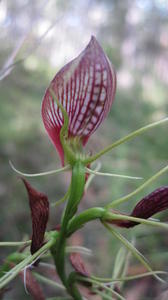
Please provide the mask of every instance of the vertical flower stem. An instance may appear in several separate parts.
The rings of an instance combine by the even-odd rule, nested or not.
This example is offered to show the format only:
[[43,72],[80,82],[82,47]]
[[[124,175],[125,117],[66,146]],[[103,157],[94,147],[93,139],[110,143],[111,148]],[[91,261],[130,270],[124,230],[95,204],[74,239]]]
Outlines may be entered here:
[[83,299],[82,298],[80,294],[76,288],[72,287],[68,281],[66,274],[65,265],[65,250],[67,235],[67,229],[69,221],[70,221],[75,214],[77,210],[78,205],[83,195],[85,183],[85,168],[83,164],[79,161],[78,160],[72,168],[71,189],[69,198],[62,220],[60,233],[58,239],[51,249],[52,256],[53,256],[57,271],[59,276],[70,295],[74,297],[74,299],[79,300]]

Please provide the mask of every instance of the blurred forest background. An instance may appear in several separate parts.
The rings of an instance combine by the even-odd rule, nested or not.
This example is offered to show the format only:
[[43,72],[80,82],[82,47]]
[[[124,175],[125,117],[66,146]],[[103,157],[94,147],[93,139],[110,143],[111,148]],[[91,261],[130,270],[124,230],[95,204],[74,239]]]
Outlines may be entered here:
[[[18,241],[31,235],[31,223],[30,214],[26,192],[21,181],[9,166],[9,159],[19,169],[28,173],[34,173],[54,169],[60,166],[59,158],[45,131],[41,117],[41,103],[45,90],[56,73],[63,65],[80,53],[89,41],[91,34],[95,35],[115,67],[117,74],[117,91],[115,101],[108,117],[99,130],[93,135],[88,144],[87,149],[95,152],[119,138],[142,126],[154,121],[160,120],[168,115],[168,0],[162,0],[63,0],[42,0],[38,1],[28,0],[0,0],[0,163],[0,241]],[[148,178],[168,163],[167,125],[163,125],[121,146],[102,158],[102,171],[112,172]],[[85,246],[93,250],[93,256],[88,261],[94,274],[107,277],[112,274],[115,257],[121,245],[113,239],[105,231],[98,222],[92,222],[83,229],[70,241],[74,244]],[[168,245],[167,232],[149,227],[139,226],[131,231],[121,230],[130,240],[134,237],[137,248],[149,259],[154,270],[168,270]],[[141,181],[96,177],[82,201],[80,209],[102,205],[133,190],[140,185]],[[123,295],[129,300],[168,299],[168,286],[162,285],[151,278],[147,278],[125,284],[123,288]],[[31,179],[31,183],[34,187],[47,194],[51,203],[61,198],[67,190],[69,180],[67,174]],[[129,212],[136,202],[146,194],[159,186],[168,184],[168,178],[165,174],[136,198],[132,199],[122,207],[122,211]],[[32,299],[26,293],[21,282],[17,279],[10,285],[12,289],[5,295],[4,299]],[[51,208],[48,229],[59,223],[63,205],[57,209]],[[133,274],[144,271],[137,261],[131,257],[128,273]],[[1,261],[14,249],[0,248]],[[168,212],[156,216],[163,221],[168,221]],[[47,290],[46,295],[53,296],[58,292],[53,288]]]

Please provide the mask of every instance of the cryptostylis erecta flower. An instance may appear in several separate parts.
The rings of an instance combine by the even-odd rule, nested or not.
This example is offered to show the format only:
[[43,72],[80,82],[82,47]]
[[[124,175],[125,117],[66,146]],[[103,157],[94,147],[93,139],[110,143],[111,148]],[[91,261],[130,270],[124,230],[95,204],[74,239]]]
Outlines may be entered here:
[[[64,167],[57,170],[47,172],[32,174],[23,173],[19,171],[10,163],[13,170],[23,176],[31,177],[40,176],[63,172],[72,169],[71,182],[68,190],[65,195],[57,204],[67,200],[67,204],[61,219],[61,224],[51,231],[46,233],[46,228],[49,215],[49,204],[48,197],[44,194],[36,190],[23,178],[23,181],[28,193],[32,222],[32,240],[28,241],[31,246],[31,255],[18,265],[17,269],[13,268],[13,271],[8,274],[2,275],[6,270],[6,263],[2,267],[0,277],[0,289],[4,287],[13,277],[14,270],[16,276],[20,270],[22,280],[26,283],[27,289],[34,299],[44,300],[43,292],[29,269],[27,273],[27,277],[25,277],[27,267],[32,266],[37,266],[42,255],[49,250],[53,258],[57,273],[68,293],[75,300],[81,300],[83,299],[76,285],[78,283],[82,284],[87,287],[92,295],[98,293],[99,295],[106,296],[106,291],[111,291],[113,295],[120,299],[125,299],[110,286],[100,284],[89,272],[79,253],[71,253],[70,257],[70,261],[74,271],[68,274],[65,266],[66,240],[74,233],[88,222],[99,219],[106,228],[146,267],[148,271],[158,279],[155,273],[135,247],[113,228],[116,226],[126,228],[131,228],[141,223],[158,226],[159,222],[152,220],[146,220],[156,213],[168,209],[168,186],[160,187],[139,201],[130,214],[128,215],[116,210],[110,209],[131,198],[164,173],[168,171],[168,166],[162,169],[133,192],[112,202],[104,207],[94,207],[77,214],[79,204],[86,189],[86,182],[90,183],[88,179],[88,175],[102,175],[129,178],[130,179],[141,179],[137,177],[124,176],[116,174],[103,173],[90,169],[90,164],[115,147],[141,134],[147,130],[168,121],[168,117],[162,120],[143,127],[118,140],[93,156],[85,156],[82,148],[87,142],[90,137],[104,120],[108,113],[114,100],[116,88],[116,77],[114,69],[95,37],[92,36],[90,42],[82,52],[74,59],[66,65],[59,71],[51,82],[45,93],[42,104],[42,117],[45,128],[60,157],[62,165],[69,163]],[[11,262],[17,263],[15,255],[10,257]],[[167,229],[168,225],[160,222],[160,226]],[[18,260],[22,260],[21,256]],[[22,269],[25,265],[26,269]],[[40,277],[45,281],[45,278]],[[95,283],[97,287],[95,290]]]
[[68,132],[68,139],[73,141],[76,138],[79,144],[86,144],[90,136],[99,126],[107,115],[114,99],[116,88],[116,75],[113,67],[94,36],[93,36],[85,49],[81,52],[82,53],[66,65],[59,71],[51,82],[45,93],[42,104],[42,118],[48,134],[56,148],[60,156],[62,164],[64,164],[64,150],[60,138],[60,132],[64,122],[62,111],[54,100],[49,90],[52,89],[59,103],[61,103],[67,113],[69,121]]

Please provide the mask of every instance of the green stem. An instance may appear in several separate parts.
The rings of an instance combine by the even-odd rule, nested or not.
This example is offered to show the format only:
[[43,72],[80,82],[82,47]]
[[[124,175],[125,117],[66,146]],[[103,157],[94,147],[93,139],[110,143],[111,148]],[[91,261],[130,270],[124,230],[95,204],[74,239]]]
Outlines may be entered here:
[[155,127],[161,125],[166,122],[168,122],[168,118],[165,118],[165,119],[152,123],[146,126],[142,127],[139,129],[131,133],[115,142],[108,146],[104,149],[93,156],[87,158],[83,160],[83,162],[86,166],[87,165],[93,162],[114,148],[127,141],[131,140],[131,139],[140,135],[146,131]]
[[86,210],[78,215],[73,217],[68,224],[67,232],[68,236],[80,229],[83,225],[90,221],[97,219],[101,219],[103,218],[105,213],[106,213],[106,209],[99,207],[95,207]]
[[76,287],[72,286],[71,285],[67,278],[66,274],[65,265],[65,249],[66,245],[67,231],[68,223],[77,211],[78,205],[83,195],[85,183],[85,168],[83,164],[79,161],[78,160],[72,168],[72,172],[71,187],[69,199],[64,213],[61,225],[61,229],[59,235],[58,241],[53,246],[51,249],[52,256],[53,256],[57,271],[60,278],[62,282],[71,296],[73,296],[75,300],[80,300],[82,299],[79,292],[77,291]]

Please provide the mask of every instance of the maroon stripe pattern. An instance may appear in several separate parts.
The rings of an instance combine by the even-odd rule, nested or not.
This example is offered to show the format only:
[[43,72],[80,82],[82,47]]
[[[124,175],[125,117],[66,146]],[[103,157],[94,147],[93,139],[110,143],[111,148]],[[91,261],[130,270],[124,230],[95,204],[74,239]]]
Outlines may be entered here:
[[84,146],[90,136],[98,127],[107,115],[114,99],[116,88],[116,77],[114,69],[94,36],[92,36],[90,42],[81,54],[62,68],[53,79],[45,93],[42,104],[42,117],[46,130],[57,150],[60,156],[62,163],[64,162],[64,155],[59,135],[64,122],[62,114],[56,103],[50,94],[49,89],[52,88],[58,100],[63,106],[67,112],[69,117],[69,137],[80,137]]
[[43,244],[44,238],[44,236],[48,220],[49,214],[49,202],[47,196],[44,194],[39,192],[32,187],[26,180],[22,178],[23,181],[28,193],[29,199],[29,203],[31,211],[32,223],[32,229],[33,233],[32,235],[31,254],[35,253],[38,249],[40,249]]
[[[137,204],[130,215],[132,217],[147,219],[157,213],[165,210],[168,209],[168,186],[164,186],[157,189],[145,197],[137,203]],[[127,220],[108,220],[109,223],[122,227],[128,228],[133,227],[139,224],[139,223]],[[114,213],[120,213],[119,211],[115,211]]]

